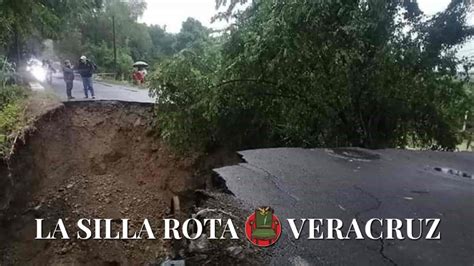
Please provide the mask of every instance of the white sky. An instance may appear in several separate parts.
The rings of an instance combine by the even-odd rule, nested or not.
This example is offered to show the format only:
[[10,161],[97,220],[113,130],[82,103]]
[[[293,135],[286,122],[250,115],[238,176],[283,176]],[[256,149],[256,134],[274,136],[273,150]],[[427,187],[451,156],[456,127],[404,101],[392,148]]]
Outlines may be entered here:
[[418,4],[420,8],[424,13],[428,15],[432,15],[438,12],[443,11],[447,7],[450,2],[450,0],[418,0]]
[[147,9],[140,21],[149,24],[154,24],[162,26],[166,25],[167,32],[179,33],[181,27],[181,23],[189,17],[192,17],[200,21],[205,26],[219,29],[226,25],[222,22],[217,22],[211,25],[211,18],[216,14],[215,5],[215,0],[146,0],[147,4]]

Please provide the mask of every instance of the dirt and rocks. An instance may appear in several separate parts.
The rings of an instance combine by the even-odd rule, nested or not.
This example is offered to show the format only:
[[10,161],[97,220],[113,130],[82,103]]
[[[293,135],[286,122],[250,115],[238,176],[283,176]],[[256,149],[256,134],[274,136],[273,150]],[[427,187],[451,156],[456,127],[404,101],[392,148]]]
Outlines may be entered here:
[[[264,261],[265,254],[251,246],[245,239],[243,232],[244,219],[249,213],[229,194],[212,189],[217,182],[209,169],[237,159],[222,153],[180,156],[173,154],[168,147],[157,138],[153,125],[153,104],[111,102],[74,102],[56,106],[40,117],[34,124],[34,129],[25,136],[24,140],[17,142],[12,157],[0,164],[0,181],[2,185],[0,193],[0,265],[86,264],[91,265],[150,265],[159,264],[168,259],[182,258],[189,264],[254,264]],[[112,228],[119,229],[121,219],[130,219],[129,231],[139,230],[144,219],[148,219],[157,236],[156,240],[79,240],[72,236],[70,240],[36,240],[36,218],[44,219],[43,228],[53,229],[60,218],[64,221],[66,228],[74,228],[77,221],[82,218],[97,219],[112,219]],[[177,216],[173,203],[175,198],[179,199],[181,218],[189,217],[233,218],[241,240],[224,240],[166,241],[162,239],[163,219]]]

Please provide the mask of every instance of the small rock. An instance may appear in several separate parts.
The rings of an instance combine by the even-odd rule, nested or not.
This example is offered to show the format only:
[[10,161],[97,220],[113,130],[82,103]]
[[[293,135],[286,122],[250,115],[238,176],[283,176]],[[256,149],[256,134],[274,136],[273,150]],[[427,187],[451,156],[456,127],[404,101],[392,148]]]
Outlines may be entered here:
[[139,118],[135,121],[134,126],[135,127],[136,127],[141,125],[141,119]]
[[229,251],[230,256],[234,257],[238,257],[240,253],[241,254],[243,250],[244,249],[240,246],[232,246],[228,248],[227,249],[228,253]]
[[68,251],[67,247],[63,247],[59,252],[59,254],[66,254]]
[[165,261],[160,265],[165,266],[171,266],[169,265],[178,266],[184,266],[185,264],[185,260],[167,260]]
[[66,186],[67,189],[71,189],[74,185],[75,184],[71,183]]
[[193,255],[193,260],[196,261],[203,261],[208,259],[208,255],[204,254],[198,254],[194,256]]
[[[203,253],[209,250],[209,248],[210,244],[206,234],[202,234],[201,237],[195,240],[191,240],[189,245],[188,248],[189,252],[191,253],[195,252],[199,253]],[[195,237],[195,235],[192,235],[191,238]]]

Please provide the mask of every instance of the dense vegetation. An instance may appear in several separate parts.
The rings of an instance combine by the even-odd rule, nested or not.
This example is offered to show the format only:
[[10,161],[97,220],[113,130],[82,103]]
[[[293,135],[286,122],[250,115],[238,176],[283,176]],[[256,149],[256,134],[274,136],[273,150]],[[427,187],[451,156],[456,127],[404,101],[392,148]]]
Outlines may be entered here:
[[[181,32],[174,34],[168,33],[164,27],[154,25],[150,26],[136,22],[146,9],[146,2],[142,0],[86,0],[82,1],[70,0],[0,0],[0,55],[5,54],[13,61],[21,63],[27,60],[31,56],[58,61],[70,59],[74,64],[82,54],[92,59],[99,67],[99,72],[116,73],[118,78],[130,74],[133,62],[143,60],[153,64],[189,46],[210,33],[200,22],[191,18],[184,22]],[[117,66],[114,61],[114,23],[115,25],[115,43],[117,51]],[[48,45],[47,39],[53,40],[52,45]]]
[[24,104],[24,100],[27,96],[26,91],[24,88],[17,86],[5,86],[0,88],[0,158],[6,156],[10,150],[11,144],[14,139],[11,135],[12,133],[20,131],[21,127],[25,125],[22,120],[25,106]]
[[228,34],[217,38],[209,38],[163,62],[154,76],[152,89],[159,97],[158,119],[162,128],[162,135],[177,146],[203,148],[222,144],[248,147],[281,145],[288,146],[360,146],[373,148],[414,146],[453,149],[460,140],[458,134],[462,127],[465,112],[473,108],[474,104],[457,72],[456,66],[468,63],[455,58],[456,47],[473,35],[474,30],[466,25],[467,6],[460,0],[453,0],[447,10],[428,19],[419,9],[416,1],[378,0],[358,1],[270,1],[256,0],[244,11],[233,11],[232,7],[221,16],[235,16],[237,22],[231,26]]
[[[292,146],[360,146],[373,148],[413,146],[417,147],[451,149],[472,133],[461,132],[464,123],[468,129],[472,128],[473,98],[472,87],[464,76],[459,76],[459,70],[469,71],[472,62],[455,58],[456,49],[474,34],[474,30],[465,23],[469,7],[461,0],[453,0],[446,10],[431,17],[424,16],[415,1],[388,0],[332,1],[277,1],[254,0],[243,9],[234,8],[247,0],[216,1],[217,6],[226,9],[215,17],[225,19],[232,18],[234,22],[225,33],[214,34],[191,17],[184,22],[180,34],[169,34],[165,28],[138,23],[137,18],[147,9],[144,0],[87,0],[83,1],[61,0],[0,0],[0,53],[19,63],[31,55],[44,54],[45,39],[53,39],[55,48],[49,56],[59,60],[70,59],[74,61],[84,53],[99,65],[100,72],[115,72],[126,77],[134,60],[144,60],[156,66],[150,85],[152,92],[159,96],[157,118],[163,137],[179,148],[203,149],[219,145],[229,145],[237,147]],[[112,22],[116,27],[117,66],[114,62]]]

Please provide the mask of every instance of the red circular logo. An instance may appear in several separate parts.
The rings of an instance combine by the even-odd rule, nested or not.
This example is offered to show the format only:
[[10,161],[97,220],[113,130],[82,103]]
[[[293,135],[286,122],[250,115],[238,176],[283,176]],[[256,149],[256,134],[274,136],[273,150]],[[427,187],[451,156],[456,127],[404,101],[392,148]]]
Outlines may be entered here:
[[252,243],[257,246],[262,247],[267,247],[272,245],[276,243],[279,238],[281,234],[281,224],[279,218],[274,214],[274,210],[269,207],[260,207],[255,210],[247,219],[245,225],[245,231],[247,239]]

